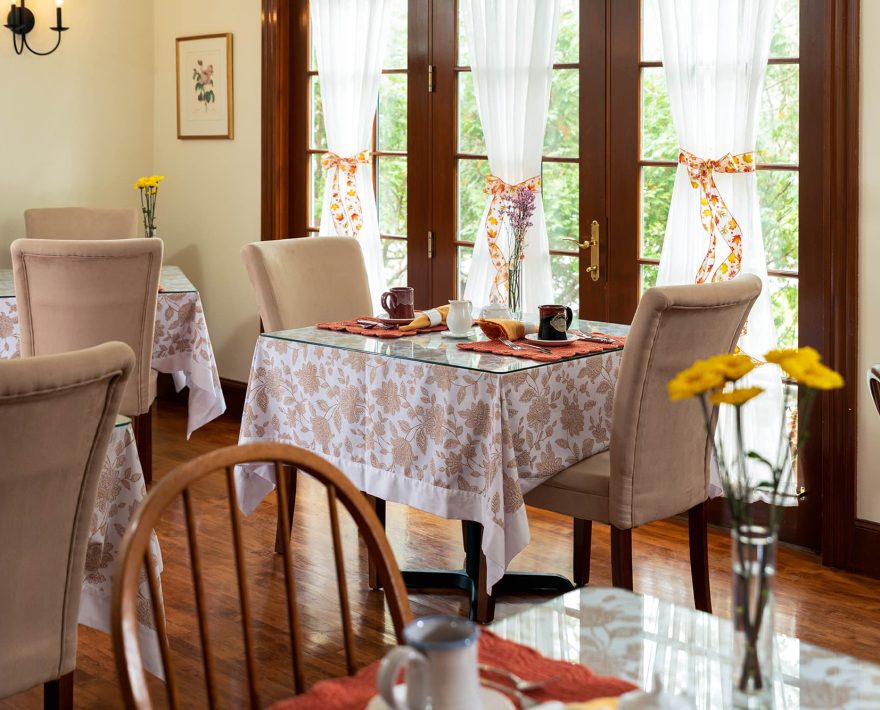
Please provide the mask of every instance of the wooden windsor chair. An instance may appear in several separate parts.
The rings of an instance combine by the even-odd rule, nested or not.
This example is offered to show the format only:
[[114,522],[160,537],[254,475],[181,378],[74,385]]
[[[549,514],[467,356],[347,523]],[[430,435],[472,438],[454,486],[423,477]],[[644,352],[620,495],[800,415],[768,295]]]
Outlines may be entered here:
[[[152,489],[132,519],[122,543],[122,554],[113,597],[112,633],[116,662],[126,707],[144,709],[154,707],[148,688],[140,646],[137,614],[139,574],[146,564],[151,599],[160,599],[155,564],[148,553],[150,535],[162,514],[178,497],[182,497],[202,653],[202,660],[209,708],[217,707],[216,673],[207,620],[204,578],[197,537],[191,485],[211,475],[225,474],[241,617],[250,708],[261,708],[256,671],[256,661],[241,522],[233,472],[235,465],[256,462],[274,463],[278,484],[276,489],[282,529],[285,591],[295,693],[305,692],[302,635],[291,550],[287,477],[301,470],[326,487],[327,491],[347,672],[352,676],[355,671],[353,627],[346,583],[337,501],[341,502],[354,520],[374,562],[390,611],[398,643],[403,643],[402,630],[412,618],[406,587],[381,523],[367,500],[339,469],[315,454],[287,444],[259,443],[218,449],[182,465],[163,477]],[[162,604],[153,604],[153,613],[159,641],[168,704],[172,708],[180,708],[178,688],[171,656]]]

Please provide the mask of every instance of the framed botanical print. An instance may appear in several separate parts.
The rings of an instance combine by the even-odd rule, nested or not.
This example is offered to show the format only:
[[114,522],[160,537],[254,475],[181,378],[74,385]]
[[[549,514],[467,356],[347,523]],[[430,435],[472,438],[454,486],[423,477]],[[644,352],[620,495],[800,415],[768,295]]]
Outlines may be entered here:
[[176,43],[177,113],[177,135],[179,139],[233,138],[233,96],[232,33],[215,34],[177,38]]

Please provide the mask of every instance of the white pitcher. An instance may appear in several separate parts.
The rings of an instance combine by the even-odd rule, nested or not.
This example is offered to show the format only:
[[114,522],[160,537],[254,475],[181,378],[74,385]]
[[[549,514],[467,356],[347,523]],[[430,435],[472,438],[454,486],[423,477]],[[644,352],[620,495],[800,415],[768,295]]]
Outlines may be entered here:
[[449,309],[446,320],[447,325],[451,334],[456,335],[461,335],[467,332],[473,324],[472,303],[468,300],[449,300]]

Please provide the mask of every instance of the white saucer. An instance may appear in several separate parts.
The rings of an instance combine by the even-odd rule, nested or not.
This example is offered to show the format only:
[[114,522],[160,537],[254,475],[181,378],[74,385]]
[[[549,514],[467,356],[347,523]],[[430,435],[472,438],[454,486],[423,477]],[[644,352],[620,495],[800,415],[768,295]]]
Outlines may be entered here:
[[[480,691],[482,710],[515,710],[515,706],[507,696],[499,691],[481,686]],[[384,701],[378,694],[371,699],[365,710],[390,710],[388,705]],[[394,693],[396,701],[401,705],[405,704],[406,683],[395,686]]]
[[[407,318],[399,319],[391,318],[387,317],[387,314],[382,314],[380,315],[376,315],[374,319],[384,324],[389,325],[406,325],[412,322],[415,318]],[[416,314],[417,316],[419,312],[417,310]]]
[[539,339],[537,333],[525,334],[525,339],[536,344],[549,347],[555,347],[564,346],[577,341],[578,337],[570,333],[566,333],[566,340],[545,340]]
[[469,337],[473,334],[473,327],[467,331],[463,333],[454,333],[448,330],[446,331],[442,331],[441,334],[444,337],[455,339],[461,339]]

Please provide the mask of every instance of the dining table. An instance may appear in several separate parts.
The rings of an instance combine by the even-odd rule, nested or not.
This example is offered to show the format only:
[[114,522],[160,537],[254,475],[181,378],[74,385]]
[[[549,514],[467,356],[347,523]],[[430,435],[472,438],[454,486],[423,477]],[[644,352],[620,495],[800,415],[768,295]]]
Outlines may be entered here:
[[[257,340],[244,404],[239,443],[272,442],[289,443],[310,450],[335,464],[360,490],[377,499],[405,504],[442,517],[465,521],[466,548],[482,552],[483,560],[470,553],[464,570],[438,572],[403,570],[407,586],[422,588],[458,587],[471,593],[471,616],[477,618],[475,593],[497,587],[512,592],[520,581],[524,589],[562,592],[573,586],[559,575],[541,575],[538,581],[505,572],[509,562],[530,542],[529,527],[523,495],[563,469],[609,448],[614,391],[622,356],[622,346],[549,362],[497,353],[462,349],[458,343],[476,344],[487,339],[475,329],[464,340],[451,338],[445,330],[391,338],[312,327],[262,334]],[[239,506],[248,515],[275,486],[274,467],[256,462],[237,467],[235,474]],[[579,321],[580,331],[625,336],[628,326]]]

